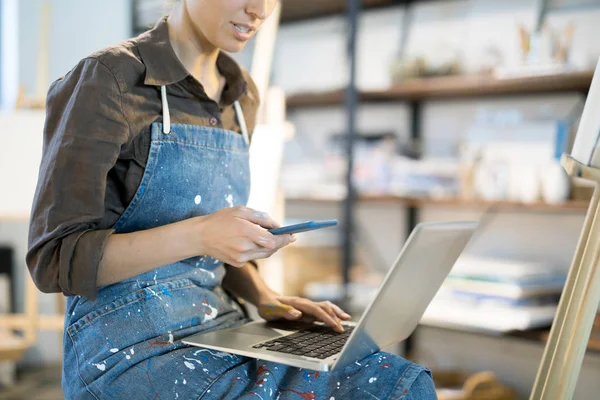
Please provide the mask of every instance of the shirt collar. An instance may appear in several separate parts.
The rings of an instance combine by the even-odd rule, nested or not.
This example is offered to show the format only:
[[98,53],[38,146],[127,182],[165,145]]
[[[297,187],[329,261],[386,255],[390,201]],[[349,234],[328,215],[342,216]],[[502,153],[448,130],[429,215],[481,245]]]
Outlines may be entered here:
[[187,77],[189,73],[179,60],[172,47],[170,42],[166,17],[162,17],[156,24],[154,28],[144,33],[140,37],[138,46],[141,58],[146,68],[145,78],[144,82],[146,85],[163,86],[179,82]]
[[[154,28],[142,34],[139,39],[139,48],[140,56],[146,68],[144,84],[154,86],[165,86],[179,82],[191,76],[178,58],[170,42],[167,21],[167,17],[163,17],[156,24]],[[247,84],[240,66],[229,56],[221,51],[217,59],[217,66],[221,74],[225,77],[226,83],[222,97],[223,103],[232,103],[239,98],[246,92]]]

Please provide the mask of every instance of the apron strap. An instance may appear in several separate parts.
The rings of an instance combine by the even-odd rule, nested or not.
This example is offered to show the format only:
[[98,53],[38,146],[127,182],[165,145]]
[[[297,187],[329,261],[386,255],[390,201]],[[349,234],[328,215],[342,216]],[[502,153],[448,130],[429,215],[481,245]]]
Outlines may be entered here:
[[234,102],[234,107],[236,115],[242,134],[247,145],[249,145],[250,144],[249,135],[244,115],[240,104],[238,100]]
[[[163,133],[170,135],[171,131],[170,112],[167,97],[166,86],[161,86],[162,114],[163,112]],[[234,101],[234,108],[236,115],[242,134],[247,145],[249,145],[249,135],[244,115],[239,101]]]
[[161,98],[162,102],[163,122],[163,133],[168,134],[170,134],[171,130],[170,121],[170,116],[169,107],[167,99],[166,86],[161,86]]

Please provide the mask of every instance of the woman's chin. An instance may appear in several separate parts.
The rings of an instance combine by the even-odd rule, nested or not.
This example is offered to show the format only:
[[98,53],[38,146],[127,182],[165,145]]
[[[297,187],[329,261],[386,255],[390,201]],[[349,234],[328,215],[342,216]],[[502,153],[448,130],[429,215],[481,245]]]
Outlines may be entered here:
[[236,38],[231,38],[227,40],[223,40],[220,46],[218,47],[225,51],[230,53],[234,53],[241,52],[245,47],[247,43],[247,41],[241,41]]

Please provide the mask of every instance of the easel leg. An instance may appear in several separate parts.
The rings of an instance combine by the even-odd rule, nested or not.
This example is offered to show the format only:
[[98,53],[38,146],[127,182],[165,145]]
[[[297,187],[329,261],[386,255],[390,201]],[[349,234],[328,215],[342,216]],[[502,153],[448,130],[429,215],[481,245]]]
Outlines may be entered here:
[[571,398],[585,351],[593,317],[587,318],[591,304],[595,302],[594,313],[596,309],[598,296],[593,294],[594,281],[598,281],[598,257],[600,253],[600,220],[595,217],[599,211],[599,201],[600,195],[596,187],[588,210],[582,231],[550,334],[531,395],[530,400],[555,399],[566,399]]

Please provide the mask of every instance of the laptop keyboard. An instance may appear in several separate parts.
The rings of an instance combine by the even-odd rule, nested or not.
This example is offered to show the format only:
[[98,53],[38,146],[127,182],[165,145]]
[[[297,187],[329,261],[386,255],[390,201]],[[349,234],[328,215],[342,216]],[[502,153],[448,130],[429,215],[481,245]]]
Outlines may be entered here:
[[267,350],[272,351],[289,354],[298,355],[321,359],[327,358],[340,352],[353,330],[354,326],[344,326],[345,332],[341,333],[335,332],[332,328],[324,326],[315,326],[286,336],[280,337],[254,345],[253,348],[263,348]]

